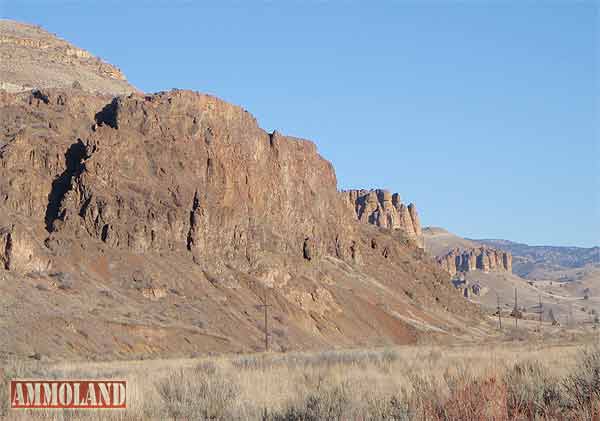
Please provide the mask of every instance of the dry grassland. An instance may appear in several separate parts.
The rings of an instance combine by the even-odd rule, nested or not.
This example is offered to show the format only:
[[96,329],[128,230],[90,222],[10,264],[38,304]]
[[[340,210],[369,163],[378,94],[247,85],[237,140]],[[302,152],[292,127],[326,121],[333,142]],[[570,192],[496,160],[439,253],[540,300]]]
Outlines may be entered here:
[[4,378],[125,378],[128,382],[128,409],[124,411],[13,411],[6,407],[8,400],[5,380],[0,390],[1,414],[10,420],[43,419],[70,420],[81,419],[148,420],[322,420],[590,420],[600,416],[600,350],[593,342],[567,345],[504,343],[495,345],[411,346],[377,349],[298,353],[219,356],[196,359],[128,361],[105,363],[75,363],[5,362]]

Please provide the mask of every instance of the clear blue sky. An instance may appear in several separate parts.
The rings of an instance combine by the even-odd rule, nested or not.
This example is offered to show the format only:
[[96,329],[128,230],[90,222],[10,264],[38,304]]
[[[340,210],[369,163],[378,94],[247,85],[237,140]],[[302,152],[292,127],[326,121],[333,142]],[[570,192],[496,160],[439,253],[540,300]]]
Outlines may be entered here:
[[314,140],[322,154],[336,166],[340,188],[382,187],[399,192],[405,200],[417,202],[424,224],[441,226],[466,237],[494,237],[539,244],[592,246],[600,243],[599,61],[599,3],[592,1],[550,0],[394,1],[384,2],[283,0],[275,1],[62,1],[0,0],[0,16],[38,24],[119,66],[135,86],[148,92],[182,87],[214,94],[244,107],[256,116],[263,128]]

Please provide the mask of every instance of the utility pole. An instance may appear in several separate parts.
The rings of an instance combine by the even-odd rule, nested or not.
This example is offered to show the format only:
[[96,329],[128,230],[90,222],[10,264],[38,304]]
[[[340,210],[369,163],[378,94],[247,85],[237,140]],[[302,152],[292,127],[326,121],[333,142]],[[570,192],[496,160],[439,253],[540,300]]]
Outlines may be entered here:
[[499,329],[502,330],[502,324],[501,313],[500,298],[498,292],[497,295],[497,308],[499,323]]
[[519,327],[518,326],[518,303],[517,292],[517,288],[515,288],[515,299],[514,310],[515,324],[515,328]]
[[541,293],[539,296],[539,330],[541,334],[541,330],[543,315],[543,306],[541,298]]
[[574,323],[575,322],[573,318],[572,304],[570,302],[569,305],[569,327],[573,327],[572,326]]
[[264,289],[264,293],[263,302],[259,307],[263,307],[264,309],[264,327],[265,339],[264,337],[265,345],[265,352],[269,352],[269,342],[268,319],[268,308],[272,306],[268,304],[268,301],[267,288],[265,285]]

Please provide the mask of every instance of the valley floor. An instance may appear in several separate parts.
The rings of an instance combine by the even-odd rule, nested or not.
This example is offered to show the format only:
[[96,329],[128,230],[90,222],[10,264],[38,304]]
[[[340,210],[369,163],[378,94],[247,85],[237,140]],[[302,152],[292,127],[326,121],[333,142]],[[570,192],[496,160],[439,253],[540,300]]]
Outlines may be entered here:
[[108,362],[80,362],[6,361],[3,373],[5,378],[0,387],[0,405],[7,404],[6,380],[13,378],[83,378],[126,379],[128,383],[128,409],[124,411],[19,412],[0,406],[0,412],[8,419],[103,419],[126,420],[166,419],[313,420],[497,420],[562,419],[587,420],[600,415],[600,351],[597,334],[573,334],[570,338],[536,339],[530,333],[527,341],[499,339],[495,342],[447,345],[424,345],[298,353],[294,352],[240,355],[227,355],[190,359],[150,360]]

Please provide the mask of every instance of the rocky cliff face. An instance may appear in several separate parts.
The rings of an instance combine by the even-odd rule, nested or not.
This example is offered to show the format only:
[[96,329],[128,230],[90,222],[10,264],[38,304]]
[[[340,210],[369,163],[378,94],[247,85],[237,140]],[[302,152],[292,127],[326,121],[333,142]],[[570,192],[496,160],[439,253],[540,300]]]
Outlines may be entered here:
[[[77,127],[77,119],[67,123],[64,118],[78,117],[83,98],[59,93],[35,93],[27,100],[40,118],[48,117],[49,128],[44,135],[50,138],[38,150],[27,131],[16,131],[2,155],[4,167],[1,190],[5,207],[17,213],[43,221],[51,239],[64,232],[81,237],[89,236],[114,248],[138,252],[187,250],[198,262],[240,256],[250,263],[255,262],[257,250],[317,257],[326,254],[343,258],[351,255],[352,232],[345,227],[346,208],[337,200],[335,175],[330,164],[319,156],[313,142],[262,132],[252,116],[240,108],[208,96],[185,91],[176,91],[150,96],[118,97],[86,117],[94,116],[88,127]],[[58,117],[61,113],[64,125],[75,131],[70,141],[64,142]],[[15,108],[6,111],[5,117],[17,121],[23,115]],[[34,176],[24,179],[20,173],[36,169]]]
[[480,270],[485,272],[496,271],[503,271],[512,272],[512,255],[508,252],[496,249],[485,247],[473,248],[463,250],[457,248],[450,251],[446,254],[436,258],[438,263],[453,276],[458,272],[468,272],[476,270]]
[[[195,351],[261,349],[260,300],[268,290],[277,335],[273,345],[284,349],[339,345],[415,342],[420,334],[451,331],[478,312],[452,291],[447,275],[415,244],[421,232],[416,209],[383,192],[373,194],[338,192],[334,170],[309,141],[263,131],[249,112],[216,98],[187,91],[113,97],[72,89],[51,89],[13,94],[0,91],[0,301],[8,300],[0,309],[1,319],[9,321],[0,338],[9,349],[30,351],[33,346],[61,355],[66,353],[169,354]],[[33,338],[16,334],[24,329],[41,332]],[[396,229],[384,231],[357,219]]]
[[76,47],[38,27],[9,20],[0,20],[0,89],[15,92],[27,90],[53,87],[60,88],[69,88],[73,86],[92,92],[119,94],[132,92],[136,89],[130,85],[121,71],[114,66],[94,56],[87,51]]
[[376,189],[378,190],[350,190],[341,192],[342,197],[350,210],[355,214],[359,221],[394,230],[399,230],[423,249],[423,236],[420,222],[416,206],[412,203],[407,206],[402,202],[398,193],[393,194],[386,190]]

